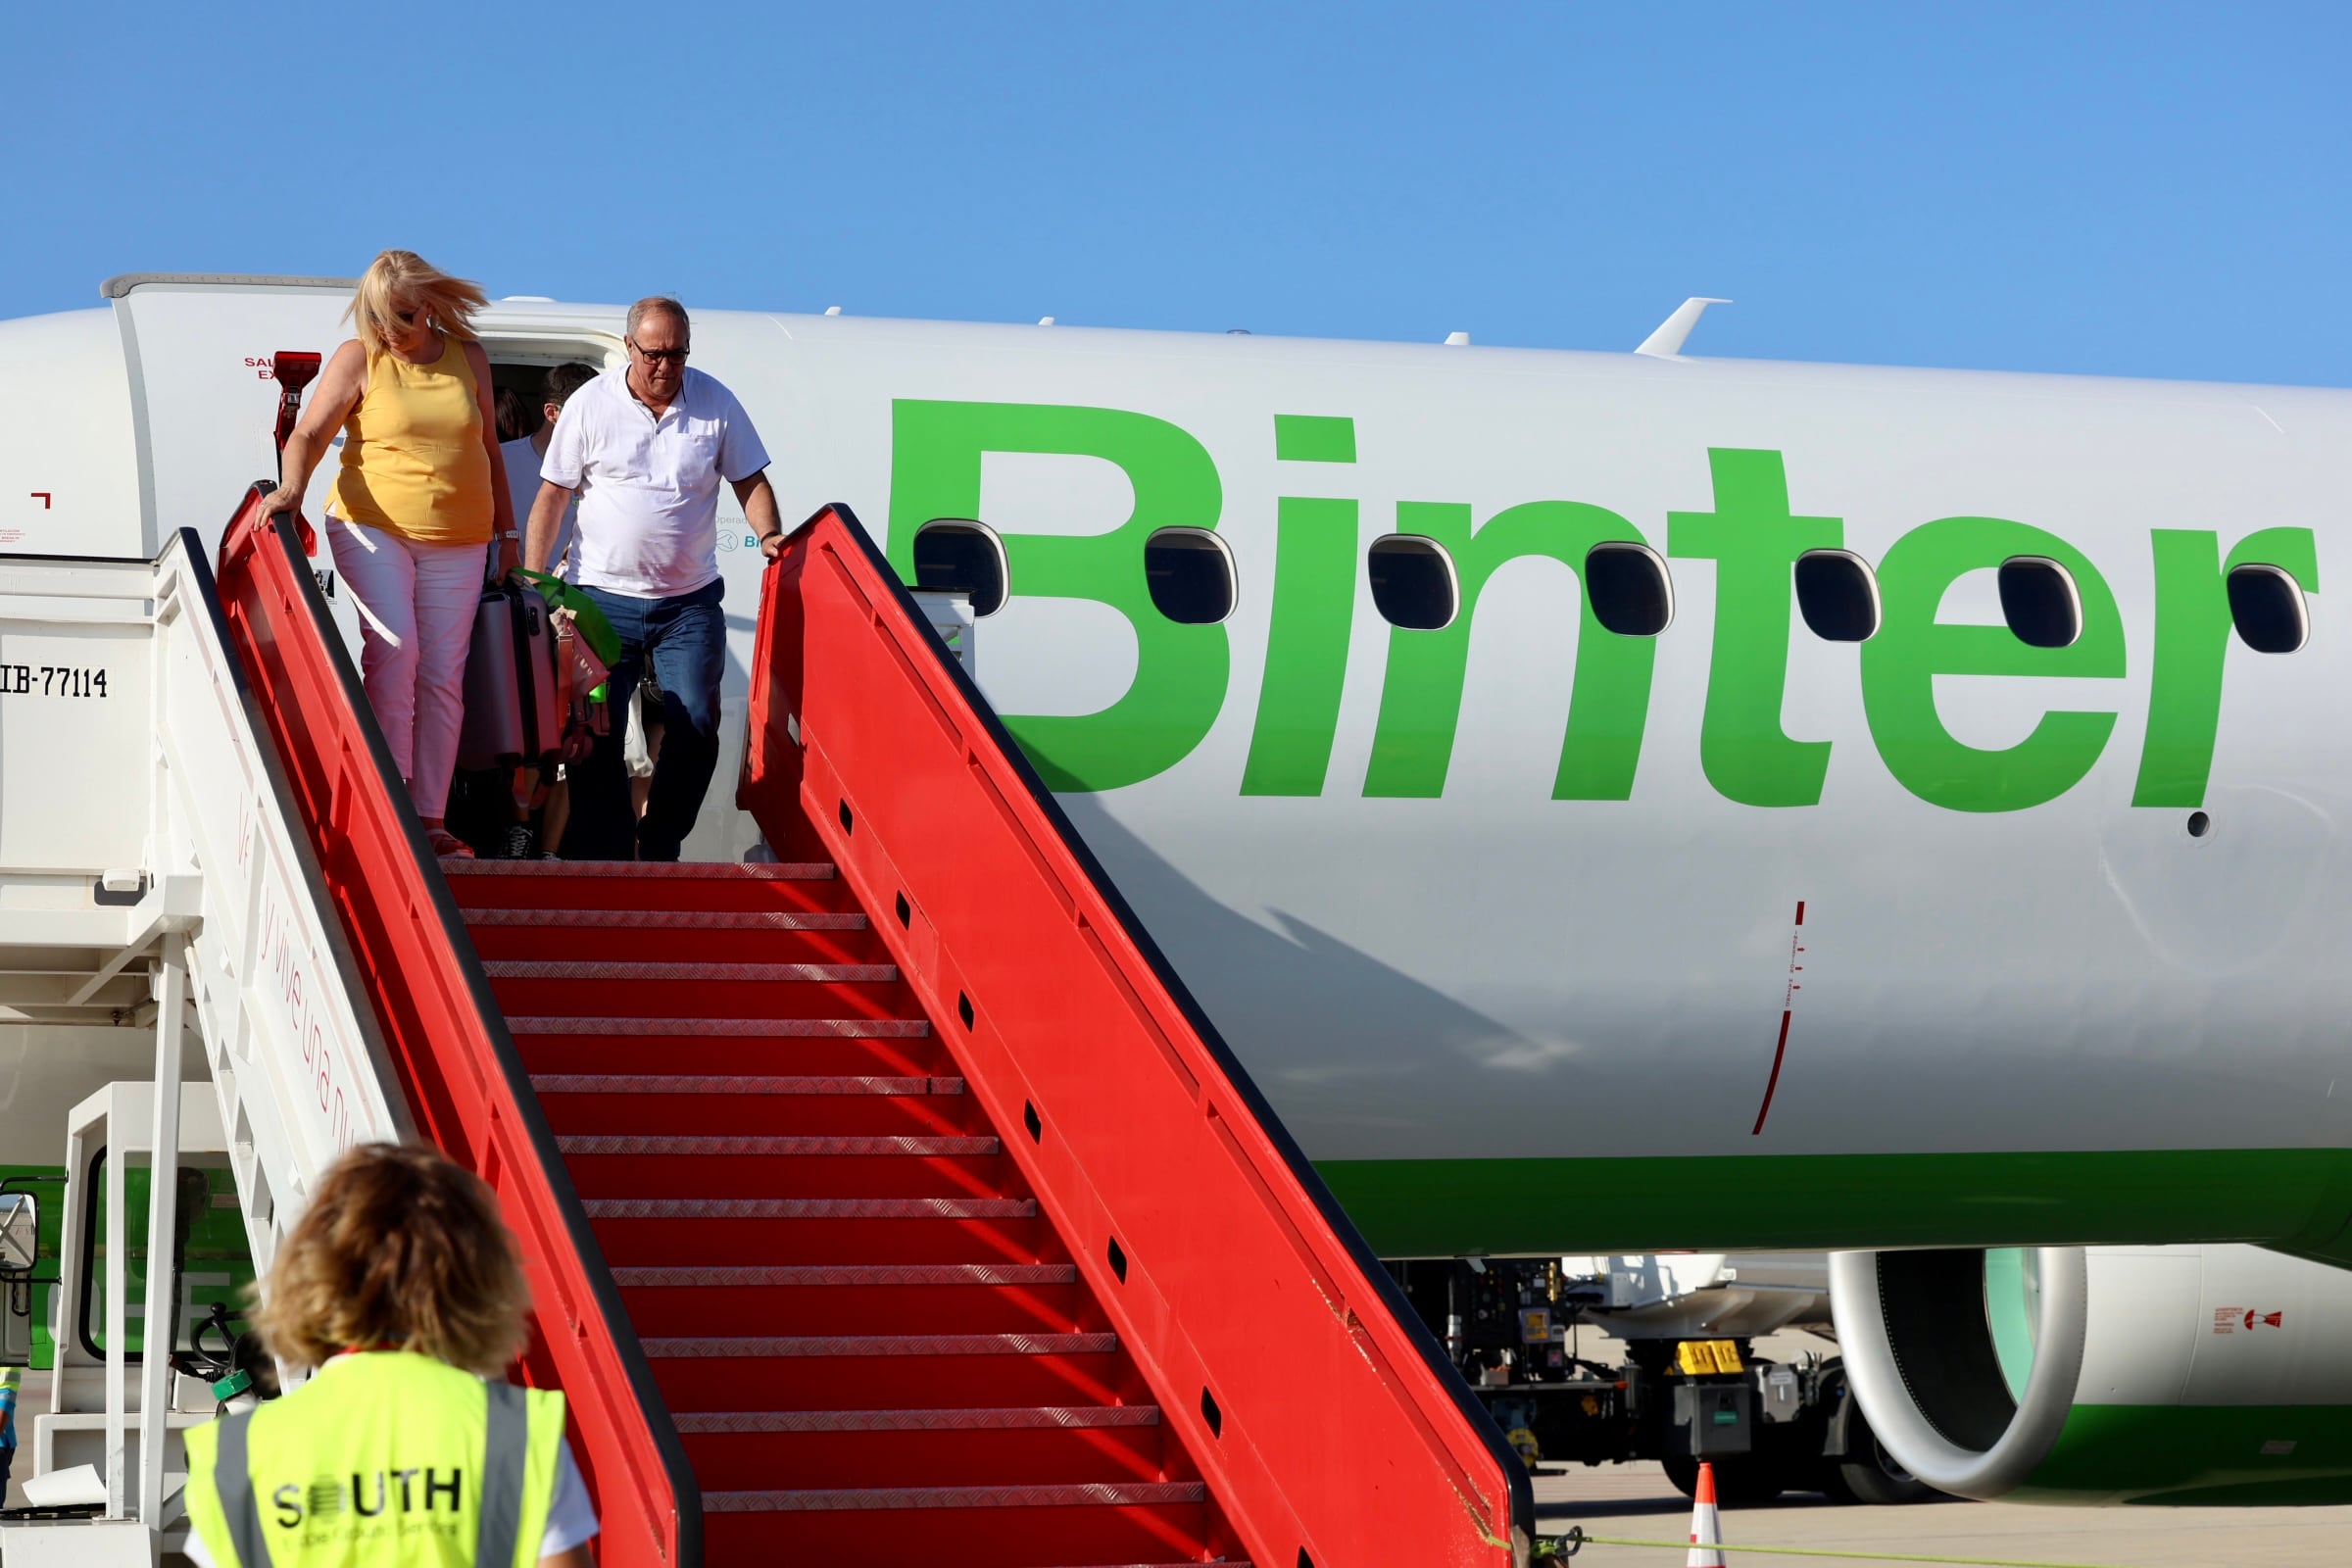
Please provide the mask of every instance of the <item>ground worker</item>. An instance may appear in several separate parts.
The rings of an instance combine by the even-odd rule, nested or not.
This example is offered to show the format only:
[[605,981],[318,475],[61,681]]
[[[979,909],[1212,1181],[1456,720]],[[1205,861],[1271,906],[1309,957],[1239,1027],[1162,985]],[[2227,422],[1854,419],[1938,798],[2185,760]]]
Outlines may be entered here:
[[202,1568],[586,1568],[598,1524],[564,1434],[564,1400],[561,1393],[514,1388],[499,1375],[525,1343],[527,1293],[514,1243],[483,1183],[428,1149],[371,1144],[352,1150],[330,1169],[271,1266],[253,1320],[278,1359],[318,1371],[288,1396],[187,1432],[189,1557]]
[[10,1476],[18,1445],[17,1407],[23,1369],[13,1366],[0,1370],[0,1505],[5,1505]]

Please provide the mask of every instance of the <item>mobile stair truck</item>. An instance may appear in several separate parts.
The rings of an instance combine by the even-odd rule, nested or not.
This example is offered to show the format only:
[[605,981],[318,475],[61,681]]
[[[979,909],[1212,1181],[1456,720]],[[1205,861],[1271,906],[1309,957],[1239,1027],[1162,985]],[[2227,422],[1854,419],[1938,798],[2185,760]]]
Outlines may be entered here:
[[939,1562],[1053,1568],[1218,1561],[1273,1568],[1509,1567],[1532,1556],[1527,1477],[845,507],[797,529],[765,577],[740,801],[783,858],[760,863],[434,862],[428,856],[314,577],[307,524],[259,514],[256,485],[220,538],[217,572],[193,531],[170,534],[154,561],[0,557],[0,1044],[16,1057],[2,1159],[64,1163],[0,1200],[0,1268],[54,1377],[24,1412],[30,1474],[66,1487],[88,1464],[85,1503],[0,1517],[0,1565],[149,1563],[183,1543],[180,1432],[213,1417],[256,1365],[217,1382],[238,1287],[267,1264],[323,1166],[356,1141],[423,1138],[487,1179],[520,1240],[536,1308],[520,1379],[564,1390],[609,1565]]

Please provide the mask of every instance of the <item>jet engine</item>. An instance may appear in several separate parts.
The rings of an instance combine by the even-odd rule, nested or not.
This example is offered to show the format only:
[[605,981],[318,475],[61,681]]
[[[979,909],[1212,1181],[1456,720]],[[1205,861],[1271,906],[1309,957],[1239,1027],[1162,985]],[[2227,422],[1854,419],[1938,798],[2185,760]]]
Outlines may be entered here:
[[2063,1503],[2328,1504],[2352,1502],[2352,1273],[2245,1245],[1925,1250],[1835,1253],[1831,1261],[1832,1307],[1849,1385],[1886,1450],[1918,1479],[1956,1495]]

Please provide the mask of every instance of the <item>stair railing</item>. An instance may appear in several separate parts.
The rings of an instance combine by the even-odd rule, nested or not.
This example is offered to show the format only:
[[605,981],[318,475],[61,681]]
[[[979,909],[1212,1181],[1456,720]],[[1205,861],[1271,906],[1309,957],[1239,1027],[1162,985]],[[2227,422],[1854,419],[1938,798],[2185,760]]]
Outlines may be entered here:
[[521,1363],[528,1382],[565,1392],[573,1449],[599,1507],[604,1568],[700,1568],[703,1507],[693,1472],[460,915],[387,752],[343,641],[329,618],[303,546],[311,530],[297,515],[261,516],[258,502],[272,486],[256,483],[223,535],[217,577],[224,619],[314,846],[326,894],[340,917],[419,1133],[489,1183],[519,1242],[534,1302],[532,1343]]
[[1525,1565],[1532,1550],[1533,1495],[1525,1471],[1125,904],[1013,741],[935,635],[854,514],[835,504],[794,531],[764,576],[740,801],[782,854],[830,857],[864,904],[1148,1381],[1255,1561],[1271,1568],[1370,1568],[1390,1564]]

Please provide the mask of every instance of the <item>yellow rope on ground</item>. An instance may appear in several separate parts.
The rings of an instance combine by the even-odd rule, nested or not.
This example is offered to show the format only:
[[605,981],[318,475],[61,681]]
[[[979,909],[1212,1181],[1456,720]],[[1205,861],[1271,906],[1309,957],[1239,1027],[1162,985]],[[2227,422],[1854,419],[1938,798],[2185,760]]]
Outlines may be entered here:
[[[1971,1568],[2099,1568],[2095,1565],[2026,1560],[1886,1552],[1706,1543],[1694,1544],[1727,1552],[1746,1552],[1764,1555],[1836,1558],[1874,1561],[1965,1565]],[[1578,1527],[1568,1539],[1584,1544],[1659,1548],[1686,1551],[1693,1549],[1694,1544],[1687,1540],[1670,1541],[1586,1536]],[[1553,1562],[1565,1560],[1555,1556]]]

